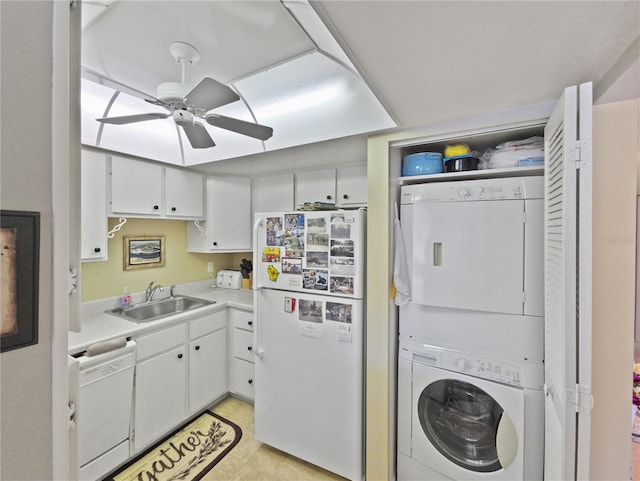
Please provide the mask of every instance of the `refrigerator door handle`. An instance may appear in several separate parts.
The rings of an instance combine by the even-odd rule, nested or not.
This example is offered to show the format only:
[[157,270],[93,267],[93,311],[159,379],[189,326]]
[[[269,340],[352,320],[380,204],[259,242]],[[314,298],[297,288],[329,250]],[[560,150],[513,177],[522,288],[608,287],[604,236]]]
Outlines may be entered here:
[[[262,288],[259,283],[259,273],[255,271],[261,258],[259,255],[258,232],[260,227],[264,222],[264,218],[260,217],[255,220],[253,228],[253,260],[254,272],[252,290],[253,288],[254,306],[254,310],[257,308],[259,300],[258,299],[260,292],[259,292]],[[260,321],[255,317],[256,321],[253,326],[254,336],[252,349],[255,356],[262,359],[263,355],[263,350],[260,346],[260,339],[259,335],[260,325]]]
[[[253,343],[252,350],[256,358],[262,359],[264,351],[260,346],[260,339],[259,335],[261,322],[257,315],[254,315],[253,332]],[[261,289],[253,290],[254,306],[254,314],[259,304],[259,298],[262,293]]]
[[[260,259],[259,255],[258,234],[259,227],[263,224],[264,218],[260,217],[256,219],[253,228],[253,261],[254,271],[258,264]],[[259,275],[254,272],[252,289],[256,290],[262,287],[259,284]]]

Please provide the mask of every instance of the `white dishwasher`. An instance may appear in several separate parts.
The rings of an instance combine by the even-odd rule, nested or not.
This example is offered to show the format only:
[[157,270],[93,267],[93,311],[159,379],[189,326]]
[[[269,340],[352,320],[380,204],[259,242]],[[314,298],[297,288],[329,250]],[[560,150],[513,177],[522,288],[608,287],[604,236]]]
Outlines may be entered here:
[[91,356],[84,355],[77,358],[79,363],[79,395],[77,415],[78,423],[80,480],[96,480],[129,458],[129,442],[130,422],[133,398],[133,388],[135,357],[135,341],[128,341],[122,348]]

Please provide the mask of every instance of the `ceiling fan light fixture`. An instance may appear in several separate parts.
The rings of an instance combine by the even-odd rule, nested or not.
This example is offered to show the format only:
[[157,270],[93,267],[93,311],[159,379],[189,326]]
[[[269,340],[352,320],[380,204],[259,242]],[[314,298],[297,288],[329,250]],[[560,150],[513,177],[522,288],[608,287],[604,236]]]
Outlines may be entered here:
[[173,117],[176,124],[184,127],[186,125],[192,125],[194,122],[194,117],[192,113],[185,109],[178,109],[173,112]]

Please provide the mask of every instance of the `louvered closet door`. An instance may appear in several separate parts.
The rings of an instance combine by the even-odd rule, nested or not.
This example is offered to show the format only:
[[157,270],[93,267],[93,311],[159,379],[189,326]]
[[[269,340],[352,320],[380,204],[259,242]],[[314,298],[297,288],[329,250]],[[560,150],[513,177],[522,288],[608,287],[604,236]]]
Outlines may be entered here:
[[[545,480],[588,479],[589,427],[589,409],[583,406],[590,393],[591,265],[591,83],[580,86],[580,137],[578,133],[578,88],[570,87],[565,90],[545,129],[545,391]],[[584,155],[578,164],[579,153]],[[576,474],[576,464],[581,472]]]

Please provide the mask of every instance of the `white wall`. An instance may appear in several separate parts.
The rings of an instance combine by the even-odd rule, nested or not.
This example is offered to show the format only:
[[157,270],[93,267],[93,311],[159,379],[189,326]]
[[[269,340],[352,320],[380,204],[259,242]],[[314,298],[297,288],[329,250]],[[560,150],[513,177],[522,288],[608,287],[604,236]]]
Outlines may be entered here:
[[0,426],[2,437],[0,452],[0,477],[4,480],[52,480],[52,377],[51,373],[52,343],[52,200],[51,177],[52,170],[51,99],[52,77],[52,26],[53,2],[37,1],[27,2],[2,0],[0,4],[0,62],[2,66],[0,80],[1,91],[0,144],[1,173],[0,186],[0,206],[4,209],[40,211],[41,215],[39,281],[39,317],[38,344],[0,354]]
[[631,456],[630,423],[635,297],[636,210],[637,172],[639,163],[640,99],[593,106],[593,260],[592,349],[592,392],[593,398],[590,475],[593,480],[629,479],[630,460]]

